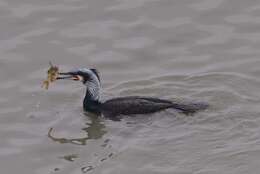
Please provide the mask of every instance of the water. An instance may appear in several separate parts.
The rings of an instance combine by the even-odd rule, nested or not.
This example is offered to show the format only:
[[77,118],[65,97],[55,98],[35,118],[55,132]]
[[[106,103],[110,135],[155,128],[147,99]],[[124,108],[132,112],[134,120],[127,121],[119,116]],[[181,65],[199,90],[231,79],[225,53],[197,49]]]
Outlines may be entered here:
[[[260,2],[255,0],[159,0],[9,0],[0,0],[0,97],[0,163],[1,173],[8,174],[18,173],[23,174],[57,174],[61,173],[76,174],[86,173],[105,174],[159,174],[215,174],[219,173],[232,174],[257,174],[259,170],[260,148],[260,111],[259,107],[260,99],[260,53],[259,49],[260,41]],[[148,116],[126,117],[121,122],[117,122],[84,114],[81,106],[84,88],[80,83],[64,81],[53,84],[47,92],[40,87],[43,79],[50,59],[65,71],[75,67],[94,67],[100,70],[103,86],[103,99],[117,96],[136,95],[154,96],[169,99],[178,98],[188,100],[207,101],[212,106],[208,110],[189,117],[169,110]]]

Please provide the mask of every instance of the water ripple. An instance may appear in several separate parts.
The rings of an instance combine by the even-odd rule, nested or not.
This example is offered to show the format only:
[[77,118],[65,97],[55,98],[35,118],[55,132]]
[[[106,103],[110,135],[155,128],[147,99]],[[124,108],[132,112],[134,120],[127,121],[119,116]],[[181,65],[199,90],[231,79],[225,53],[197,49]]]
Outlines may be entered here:
[[[0,0],[0,78],[1,82],[0,89],[0,131],[0,165],[2,173],[36,173],[40,174],[53,173],[139,173],[226,173],[235,174],[254,173],[258,170],[260,134],[259,127],[260,80],[259,23],[259,1],[229,0],[185,0],[181,1],[165,0],[114,0],[110,1],[80,0],[47,1],[37,0]],[[104,99],[120,96],[133,95],[154,96],[167,99],[187,101],[204,101],[210,104],[210,109],[191,116],[185,116],[173,110],[168,110],[147,116],[126,117],[117,122],[83,113],[82,104],[85,90],[81,83],[67,81],[54,83],[48,91],[40,87],[50,60],[57,64],[64,71],[76,67],[95,67],[100,71],[102,80]]]

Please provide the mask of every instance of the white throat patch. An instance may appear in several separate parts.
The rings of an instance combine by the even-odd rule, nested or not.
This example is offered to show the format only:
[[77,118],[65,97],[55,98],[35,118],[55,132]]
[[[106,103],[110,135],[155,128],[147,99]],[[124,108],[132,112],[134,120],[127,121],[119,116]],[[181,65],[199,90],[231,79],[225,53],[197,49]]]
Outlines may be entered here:
[[92,71],[89,69],[85,68],[80,70],[89,74],[89,79],[90,80],[86,81],[85,85],[87,88],[87,90],[91,96],[93,100],[99,101],[100,100],[101,86],[100,82],[96,74]]

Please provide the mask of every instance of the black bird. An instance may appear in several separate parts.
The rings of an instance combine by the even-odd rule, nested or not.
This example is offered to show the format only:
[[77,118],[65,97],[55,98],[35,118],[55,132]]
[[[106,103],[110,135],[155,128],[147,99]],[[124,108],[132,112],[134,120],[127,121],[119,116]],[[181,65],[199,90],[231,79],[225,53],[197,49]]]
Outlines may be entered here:
[[177,101],[172,101],[150,97],[132,96],[115,98],[102,102],[100,99],[100,92],[101,88],[100,75],[96,69],[91,69],[84,68],[78,69],[68,72],[64,73],[59,73],[59,77],[56,79],[69,79],[77,81],[81,81],[86,87],[86,92],[85,97],[83,103],[84,110],[90,112],[98,114],[102,114],[111,118],[115,118],[120,115],[148,114],[152,113],[166,109],[172,108],[182,112],[186,114],[191,114],[196,112],[207,108],[209,104],[199,102],[197,103],[185,103]]

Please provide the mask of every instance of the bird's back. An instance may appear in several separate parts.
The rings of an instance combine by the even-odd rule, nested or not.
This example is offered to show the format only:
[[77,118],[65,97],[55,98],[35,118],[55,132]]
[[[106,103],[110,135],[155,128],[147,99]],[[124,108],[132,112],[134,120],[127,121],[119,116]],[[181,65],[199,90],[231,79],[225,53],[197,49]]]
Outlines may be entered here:
[[131,96],[129,97],[125,97],[115,98],[107,101],[101,104],[101,112],[102,112],[107,115],[113,116],[122,115],[144,114],[152,113],[166,109],[171,108],[173,108],[187,114],[192,113],[193,113],[200,110],[205,109],[209,106],[208,105],[204,103],[186,103],[161,99],[150,97]]
[[165,109],[169,108],[173,105],[170,101],[158,99],[156,98],[144,97],[130,96],[132,97],[127,97],[115,98],[107,101],[102,104],[102,112],[111,115],[125,115],[140,114],[144,114],[156,112]]

